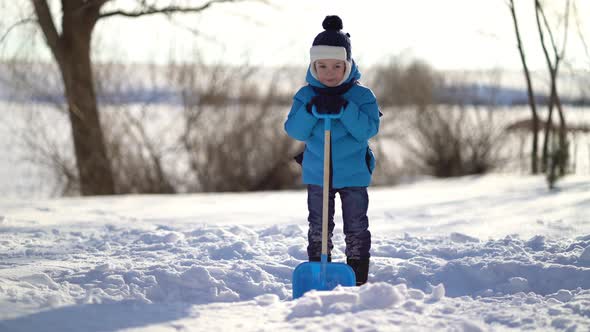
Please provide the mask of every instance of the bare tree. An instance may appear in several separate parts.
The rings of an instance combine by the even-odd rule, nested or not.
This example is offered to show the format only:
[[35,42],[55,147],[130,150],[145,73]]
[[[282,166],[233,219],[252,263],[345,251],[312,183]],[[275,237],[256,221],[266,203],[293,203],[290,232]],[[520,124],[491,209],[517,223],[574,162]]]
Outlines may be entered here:
[[587,57],[587,63],[590,68],[590,50],[586,41],[586,39],[582,31],[581,24],[581,20],[578,14],[579,13],[577,7],[576,2],[575,0],[572,4],[573,10],[574,20],[575,18],[576,27],[579,39],[584,49],[586,57]]
[[[556,42],[550,25],[549,24],[542,5],[539,0],[535,0],[535,9],[537,25],[542,47],[550,75],[550,94],[547,120],[545,124],[545,135],[543,147],[542,162],[543,172],[549,172],[549,179],[556,179],[557,175],[554,175],[557,167],[559,170],[559,176],[565,175],[568,152],[567,131],[565,117],[560,97],[558,93],[557,81],[560,62],[564,59],[568,33],[568,28],[570,4],[569,0],[565,4],[563,37],[561,50],[557,49]],[[551,127],[554,105],[557,109],[560,123],[559,132],[559,139],[557,144],[553,144],[556,148],[551,155],[554,157],[549,161],[549,142],[552,135]],[[549,37],[553,58],[552,62],[545,41],[545,29]]]
[[538,174],[538,141],[539,123],[539,119],[536,107],[534,92],[529,69],[526,60],[525,52],[521,38],[518,21],[513,0],[509,0],[508,5],[512,16],[520,57],[523,67],[523,72],[525,76],[527,87],[528,100],[532,115],[532,129],[533,135],[531,157],[531,170],[532,174]]
[[578,76],[578,83],[580,95],[578,103],[583,104],[587,104],[590,100],[590,48],[588,45],[586,36],[584,34],[583,29],[581,25],[582,20],[580,17],[578,9],[575,0],[572,3],[572,15],[573,17],[578,39],[584,51],[585,57],[585,67],[580,68],[576,70],[578,72],[582,74]]
[[179,5],[174,1],[163,7],[157,6],[155,1],[136,0],[136,9],[128,10],[117,8],[105,10],[105,4],[114,1],[106,0],[61,0],[61,30],[56,25],[56,20],[52,13],[47,0],[31,0],[33,7],[31,17],[17,22],[14,26],[36,21],[43,34],[46,42],[60,70],[64,87],[64,92],[67,102],[79,177],[81,195],[115,194],[116,188],[111,164],[108,157],[100,121],[92,70],[91,49],[91,37],[97,22],[102,19],[118,16],[133,18],[157,14],[172,15],[178,13],[199,13],[218,3],[239,1],[237,0],[209,0],[197,5]]

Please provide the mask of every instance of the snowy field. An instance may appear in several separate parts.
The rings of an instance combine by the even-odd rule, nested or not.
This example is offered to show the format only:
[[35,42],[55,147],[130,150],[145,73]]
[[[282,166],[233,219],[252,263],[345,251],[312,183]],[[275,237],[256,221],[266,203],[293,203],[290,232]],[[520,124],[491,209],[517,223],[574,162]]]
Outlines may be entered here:
[[[304,191],[267,192],[243,194],[146,195],[91,198],[32,199],[0,198],[0,332],[25,331],[425,331],[586,331],[590,330],[590,176],[570,176],[559,183],[559,190],[548,192],[543,177],[518,177],[505,174],[447,180],[424,180],[389,188],[371,188],[370,219],[373,241],[369,283],[359,288],[341,288],[328,292],[312,292],[297,300],[291,299],[291,275],[294,268],[306,259],[306,197]],[[340,212],[336,214],[335,261],[344,261]]]

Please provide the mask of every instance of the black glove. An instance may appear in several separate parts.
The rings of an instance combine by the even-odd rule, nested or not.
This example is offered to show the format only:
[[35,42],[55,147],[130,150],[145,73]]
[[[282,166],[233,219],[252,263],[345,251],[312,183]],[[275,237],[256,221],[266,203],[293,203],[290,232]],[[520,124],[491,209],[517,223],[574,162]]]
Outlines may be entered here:
[[312,111],[312,106],[315,105],[318,113],[323,114],[337,114],[341,112],[342,108],[344,108],[348,105],[348,101],[339,95],[315,95],[310,101],[307,105],[307,111],[311,113]]

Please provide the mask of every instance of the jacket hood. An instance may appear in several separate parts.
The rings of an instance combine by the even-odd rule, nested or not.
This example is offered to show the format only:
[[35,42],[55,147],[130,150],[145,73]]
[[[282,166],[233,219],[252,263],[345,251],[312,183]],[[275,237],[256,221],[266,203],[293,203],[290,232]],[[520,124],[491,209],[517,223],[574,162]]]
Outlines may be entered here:
[[[348,77],[342,84],[349,83],[349,82],[359,80],[361,76],[361,74],[353,58],[351,61],[351,69],[350,73]],[[327,87],[323,84],[312,75],[311,70],[311,63],[307,70],[306,79],[307,83],[315,87],[323,88]]]

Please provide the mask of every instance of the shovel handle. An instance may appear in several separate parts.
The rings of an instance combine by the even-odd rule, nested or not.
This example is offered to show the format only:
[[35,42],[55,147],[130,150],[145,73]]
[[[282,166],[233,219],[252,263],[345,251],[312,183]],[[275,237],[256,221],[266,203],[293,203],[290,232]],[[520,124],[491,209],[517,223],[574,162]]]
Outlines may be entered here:
[[328,123],[327,128],[324,132],[324,161],[323,184],[323,192],[322,215],[322,239],[321,260],[322,262],[327,261],[328,245],[328,220],[329,204],[330,170],[330,159],[331,137],[329,126],[330,118],[326,118],[324,122]]
[[336,114],[328,114],[318,113],[315,105],[312,105],[312,114],[318,118],[324,120],[324,161],[323,184],[323,193],[322,216],[322,239],[321,260],[322,264],[327,262],[328,250],[328,223],[329,201],[330,175],[330,161],[331,157],[330,153],[331,147],[331,120],[341,118],[344,110],[343,107],[340,112]]

